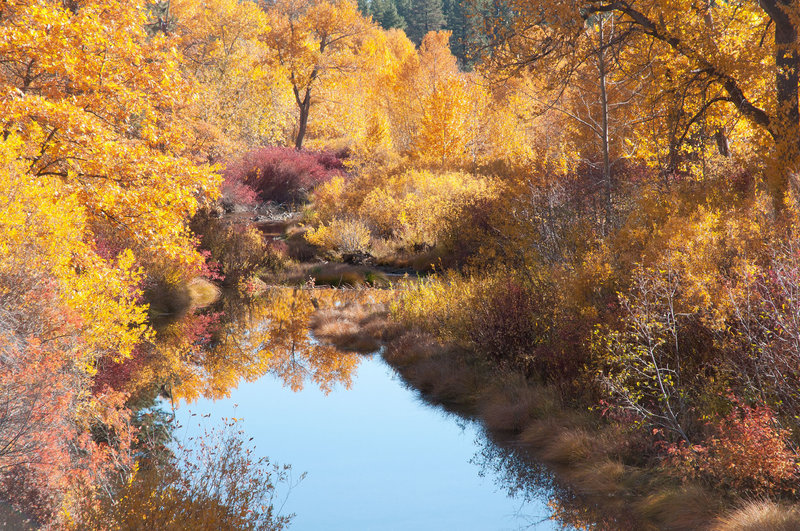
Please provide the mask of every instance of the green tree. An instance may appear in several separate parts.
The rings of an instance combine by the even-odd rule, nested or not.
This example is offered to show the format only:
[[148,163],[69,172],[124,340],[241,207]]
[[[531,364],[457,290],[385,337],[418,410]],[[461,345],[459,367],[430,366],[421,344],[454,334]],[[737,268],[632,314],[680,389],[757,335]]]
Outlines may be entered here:
[[446,21],[444,28],[452,33],[450,44],[451,51],[457,58],[462,68],[468,68],[472,63],[473,50],[477,48],[482,39],[481,30],[478,26],[478,19],[475,15],[476,9],[480,7],[480,3],[468,0],[443,0],[443,11]]
[[446,23],[442,8],[442,0],[412,0],[409,14],[404,16],[407,23],[407,34],[410,40],[417,45],[421,43],[423,38],[428,32],[441,30]]
[[400,14],[395,0],[373,0],[370,5],[370,12],[374,21],[380,24],[383,29],[405,29],[407,25],[405,19]]

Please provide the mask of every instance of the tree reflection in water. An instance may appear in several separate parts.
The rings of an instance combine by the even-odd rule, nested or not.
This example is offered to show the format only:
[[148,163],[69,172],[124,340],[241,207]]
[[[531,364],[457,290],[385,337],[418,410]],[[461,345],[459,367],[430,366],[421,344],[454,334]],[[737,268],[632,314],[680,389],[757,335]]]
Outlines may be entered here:
[[[509,497],[519,500],[522,505],[518,518],[527,522],[521,529],[535,529],[537,525],[549,520],[551,524],[559,525],[564,529],[581,529],[614,530],[637,529],[636,523],[624,519],[625,511],[617,506],[612,511],[608,505],[609,499],[599,500],[595,497],[581,495],[561,485],[553,471],[538,462],[531,453],[512,439],[489,433],[483,430],[482,435],[476,441],[477,450],[471,462],[479,467],[479,476],[494,478],[497,487],[506,491]],[[548,506],[551,512],[549,516],[523,514],[525,505],[537,499],[548,500]]]
[[253,381],[268,373],[276,376],[295,391],[301,390],[306,382],[312,382],[327,394],[337,383],[349,389],[360,358],[356,355],[341,352],[332,346],[323,344],[314,339],[309,330],[310,319],[317,307],[341,304],[341,297],[336,290],[310,290],[295,288],[274,287],[254,300],[233,296],[223,297],[217,309],[225,318],[219,323],[208,348],[196,352],[195,364],[199,369],[191,379],[182,382],[178,391],[179,396],[190,402],[200,397],[216,399],[228,396],[240,380]]
[[[191,350],[190,358],[193,369],[182,373],[174,394],[189,402],[201,397],[212,399],[227,397],[241,380],[254,381],[266,374],[273,374],[294,391],[298,391],[311,382],[327,394],[338,384],[350,389],[361,358],[356,354],[344,352],[315,340],[310,331],[312,316],[317,310],[342,306],[385,302],[385,292],[364,290],[310,289],[273,287],[257,298],[223,297],[212,310],[221,316],[208,342]],[[608,506],[610,500],[580,494],[561,486],[551,470],[538,463],[537,459],[512,439],[482,430],[482,435],[476,442],[478,449],[472,460],[473,464],[479,467],[479,475],[493,477],[497,486],[521,504],[516,517],[521,529],[534,529],[547,522],[547,528],[557,525],[565,529],[636,529],[631,524],[620,519],[625,510],[617,506],[613,512]],[[533,500],[548,499],[549,515],[525,514],[526,508]],[[433,407],[442,408],[467,422],[468,416],[423,395],[423,399]]]

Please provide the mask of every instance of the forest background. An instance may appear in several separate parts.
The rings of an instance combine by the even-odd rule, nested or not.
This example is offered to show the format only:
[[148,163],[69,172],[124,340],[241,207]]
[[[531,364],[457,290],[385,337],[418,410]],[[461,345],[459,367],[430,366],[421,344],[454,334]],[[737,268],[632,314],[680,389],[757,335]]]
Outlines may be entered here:
[[[271,512],[272,481],[285,481],[285,471],[242,458],[234,471],[198,470],[193,477],[171,457],[162,462],[146,457],[165,444],[158,422],[142,413],[159,393],[188,397],[211,393],[263,368],[259,362],[203,349],[220,343],[218,315],[183,304],[191,318],[156,327],[159,315],[175,313],[170,301],[196,301],[213,281],[252,292],[256,279],[296,258],[280,245],[267,244],[247,229],[225,228],[213,221],[218,204],[307,203],[304,240],[329,261],[352,258],[437,273],[399,296],[392,314],[397,321],[478,353],[500,374],[514,373],[548,388],[559,403],[595,410],[605,423],[629,427],[616,453],[666,470],[675,478],[716,487],[735,499],[754,495],[792,503],[797,487],[800,398],[800,252],[798,244],[798,24],[800,8],[794,1],[729,2],[456,0],[313,0],[235,1],[5,0],[0,6],[0,466],[3,496],[51,527],[102,527],[146,514],[186,520],[216,506],[215,519],[232,528],[281,526],[287,522]],[[227,473],[226,494],[198,489],[198,476]]]

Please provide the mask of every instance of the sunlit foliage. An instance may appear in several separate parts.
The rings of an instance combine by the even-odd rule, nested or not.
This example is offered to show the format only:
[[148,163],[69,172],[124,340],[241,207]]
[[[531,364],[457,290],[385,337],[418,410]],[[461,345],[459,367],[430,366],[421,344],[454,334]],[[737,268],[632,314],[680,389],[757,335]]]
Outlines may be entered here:
[[[268,287],[272,274],[287,264],[289,244],[305,246],[294,257],[376,262],[427,271],[455,268],[405,289],[391,310],[395,321],[477,353],[488,366],[545,381],[570,401],[634,425],[650,464],[671,466],[680,478],[721,485],[733,492],[790,497],[797,479],[800,402],[800,268],[797,243],[800,88],[799,12],[796,3],[766,0],[757,3],[569,0],[448,3],[449,30],[420,34],[416,18],[375,3],[373,22],[350,0],[205,1],[15,0],[0,5],[0,403],[0,484],[4,495],[53,526],[104,517],[124,528],[143,511],[168,527],[205,505],[240,511],[232,521],[214,512],[212,526],[280,528],[286,521],[247,513],[245,506],[195,488],[178,469],[134,467],[135,432],[129,408],[158,394],[183,399],[224,396],[239,382],[272,374],[296,390],[311,382],[325,392],[351,382],[359,359],[318,341],[308,332],[317,309],[348,303],[321,289]],[[246,222],[229,224],[223,211],[253,209],[271,201],[306,209],[287,241],[270,240]],[[210,307],[220,290],[198,276],[218,282],[236,294]],[[402,32],[403,16],[414,42]]]
[[280,144],[289,140],[295,119],[294,103],[285,79],[276,71],[264,63],[270,51],[258,38],[270,28],[267,15],[255,2],[242,2],[235,0],[218,0],[199,2],[187,0],[172,0],[169,4],[168,32],[176,34],[182,70],[192,78],[198,91],[194,109],[198,119],[204,123],[205,150],[213,156],[233,156],[237,151],[265,144]]
[[[322,186],[315,192],[318,217],[314,220],[322,223],[321,227],[307,234],[308,241],[330,248],[341,247],[343,243],[325,235],[330,231],[330,224],[336,223],[338,228],[350,233],[357,249],[368,251],[366,228],[374,238],[386,240],[398,248],[425,250],[443,242],[449,234],[458,229],[460,221],[470,209],[498,197],[500,184],[489,178],[454,172],[445,173],[417,170],[412,170],[400,174],[384,176],[370,175],[354,181],[346,192],[342,181],[334,180]],[[344,221],[349,217],[356,221]]]

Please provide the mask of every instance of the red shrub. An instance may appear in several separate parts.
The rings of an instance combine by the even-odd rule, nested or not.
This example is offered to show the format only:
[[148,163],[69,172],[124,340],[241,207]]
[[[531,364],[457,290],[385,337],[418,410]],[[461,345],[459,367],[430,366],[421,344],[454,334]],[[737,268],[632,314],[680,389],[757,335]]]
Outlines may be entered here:
[[760,494],[769,494],[792,489],[798,476],[798,456],[789,446],[790,431],[779,426],[771,409],[767,406],[759,405],[753,407],[742,405],[734,398],[734,408],[729,414],[715,423],[708,424],[714,434],[703,445],[683,446],[671,445],[669,451],[673,460],[686,475],[705,479],[716,485],[721,485],[731,491],[745,490]]
[[223,174],[225,181],[223,191],[227,188],[234,192],[239,191],[246,198],[247,194],[243,192],[247,187],[253,190],[260,200],[281,203],[304,200],[308,192],[317,185],[327,181],[333,177],[344,173],[345,169],[339,154],[327,152],[297,151],[291,148],[267,147],[248,152],[241,160],[229,164]]
[[548,337],[551,324],[552,303],[548,302],[548,290],[543,286],[539,286],[535,289],[513,279],[503,279],[487,288],[478,298],[471,318],[470,339],[478,351],[483,353],[502,367],[514,367],[530,371],[535,363],[535,351]]
[[121,391],[126,390],[129,383],[137,374],[140,369],[145,365],[147,356],[146,348],[142,345],[137,345],[134,349],[131,357],[116,361],[113,356],[109,355],[101,358],[97,361],[97,371],[92,382],[92,395],[100,394],[104,389],[111,389],[115,391]]
[[231,175],[226,172],[221,187],[222,199],[223,203],[227,203],[233,205],[239,204],[249,206],[254,206],[258,201],[258,193],[252,188],[239,180],[239,175]]

